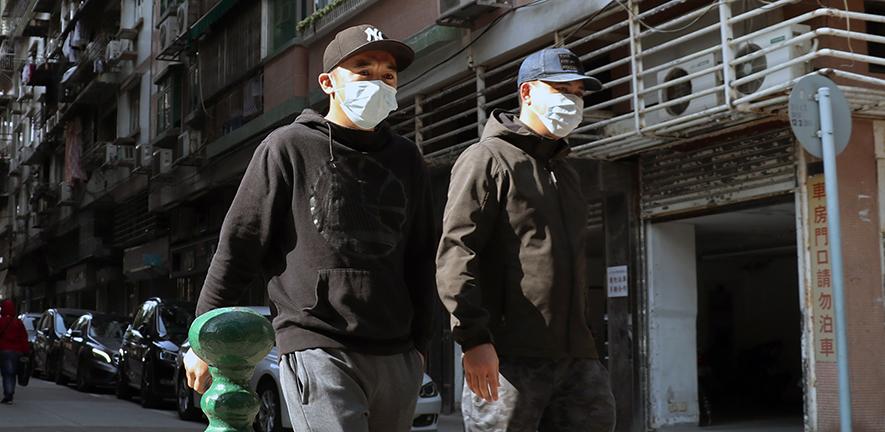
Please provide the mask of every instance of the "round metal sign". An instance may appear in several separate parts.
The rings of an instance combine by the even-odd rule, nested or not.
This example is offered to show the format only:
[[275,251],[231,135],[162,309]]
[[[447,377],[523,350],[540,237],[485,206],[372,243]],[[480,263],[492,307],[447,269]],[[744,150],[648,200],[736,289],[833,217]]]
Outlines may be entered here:
[[819,158],[823,156],[821,140],[818,135],[820,128],[820,113],[819,104],[816,97],[818,89],[822,87],[830,87],[830,95],[834,130],[833,136],[837,154],[841,153],[847,146],[851,133],[851,110],[843,93],[835,83],[826,77],[817,74],[804,77],[796,83],[789,96],[789,113],[790,123],[793,133],[806,151]]

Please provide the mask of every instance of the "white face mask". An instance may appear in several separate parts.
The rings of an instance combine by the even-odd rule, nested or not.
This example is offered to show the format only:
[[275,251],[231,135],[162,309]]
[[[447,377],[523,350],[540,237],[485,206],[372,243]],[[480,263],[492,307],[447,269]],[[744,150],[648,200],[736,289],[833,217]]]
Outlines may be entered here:
[[371,81],[355,81],[346,83],[343,87],[335,88],[336,96],[344,113],[358,128],[369,130],[373,129],[393,111],[398,107],[396,99],[396,89],[379,80]]
[[576,95],[553,92],[542,91],[533,86],[531,95],[532,101],[531,107],[549,132],[558,138],[562,138],[568,135],[580,124],[583,119],[583,111],[584,105],[583,98]]

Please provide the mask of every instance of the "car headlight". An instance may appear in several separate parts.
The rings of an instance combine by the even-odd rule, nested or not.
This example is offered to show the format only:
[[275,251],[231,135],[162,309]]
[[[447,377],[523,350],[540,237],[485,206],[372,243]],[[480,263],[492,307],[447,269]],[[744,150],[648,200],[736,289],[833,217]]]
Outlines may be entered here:
[[112,362],[111,359],[110,355],[103,351],[96,348],[92,348],[92,351],[93,355],[104,360],[105,362],[110,363]]
[[420,389],[419,393],[419,397],[423,398],[427,398],[434,397],[438,395],[438,391],[437,387],[435,383],[431,381],[423,385]]
[[176,360],[176,353],[171,352],[163,350],[159,350],[159,356],[160,360],[167,362],[174,363]]

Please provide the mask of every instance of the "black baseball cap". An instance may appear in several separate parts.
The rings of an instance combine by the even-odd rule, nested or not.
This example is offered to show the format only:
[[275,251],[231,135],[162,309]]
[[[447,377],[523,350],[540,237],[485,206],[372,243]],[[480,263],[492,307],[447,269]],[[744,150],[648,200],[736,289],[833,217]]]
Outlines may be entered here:
[[413,50],[403,42],[388,38],[375,26],[365,24],[348,28],[339,32],[326,48],[323,57],[323,66],[324,72],[330,72],[342,62],[352,56],[363,52],[376,50],[388,52],[395,58],[397,70],[402,71],[412,63],[415,55]]
[[602,88],[600,81],[595,78],[586,75],[582,62],[572,51],[566,48],[547,48],[532,54],[525,58],[520,67],[518,75],[518,85],[531,81],[564,82],[581,80],[585,82],[586,90],[597,91]]

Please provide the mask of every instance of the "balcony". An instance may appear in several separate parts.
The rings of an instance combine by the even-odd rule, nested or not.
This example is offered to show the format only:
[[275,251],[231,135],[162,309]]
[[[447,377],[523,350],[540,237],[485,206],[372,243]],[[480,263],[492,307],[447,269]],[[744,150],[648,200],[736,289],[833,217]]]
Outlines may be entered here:
[[[602,80],[603,88],[598,94],[586,96],[585,119],[593,119],[574,131],[583,139],[571,141],[576,155],[614,160],[653,148],[734,130],[751,122],[782,117],[787,113],[788,94],[797,80],[812,74],[826,75],[838,83],[845,94],[854,112],[864,116],[885,118],[885,58],[864,54],[866,45],[885,45],[885,36],[864,32],[865,24],[885,23],[884,15],[822,7],[816,2],[793,0],[773,0],[764,5],[744,4],[739,2],[687,3],[681,0],[673,0],[653,5],[632,1],[629,6],[614,3],[583,26],[565,46],[581,54],[588,73]],[[837,22],[850,18],[850,30]]]
[[343,22],[355,16],[377,1],[378,0],[338,0],[329,3],[329,5],[316,11],[311,15],[307,17],[296,25],[296,29],[301,35],[305,43],[316,40],[334,30]]

